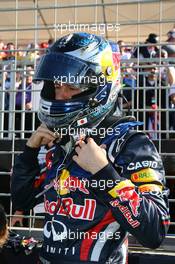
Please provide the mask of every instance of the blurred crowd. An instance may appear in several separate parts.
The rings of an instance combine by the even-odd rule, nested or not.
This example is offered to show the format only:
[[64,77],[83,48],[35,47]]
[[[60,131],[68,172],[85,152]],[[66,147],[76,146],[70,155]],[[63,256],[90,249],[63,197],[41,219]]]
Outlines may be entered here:
[[[12,122],[14,123],[15,137],[21,137],[21,132],[24,131],[26,132],[24,137],[29,137],[31,133],[34,128],[32,125],[33,121],[32,107],[33,103],[32,100],[32,88],[33,90],[32,81],[35,67],[38,63],[41,57],[45,53],[47,49],[54,41],[53,39],[50,39],[37,45],[33,43],[28,44],[26,47],[20,47],[16,48],[14,43],[10,42],[6,44],[1,40],[0,43],[0,80],[1,90],[5,92],[0,94],[1,105],[1,109],[4,116],[0,121],[4,123],[3,125],[5,133],[4,134],[5,137],[9,136],[8,131],[9,131],[9,127]],[[15,121],[13,121],[9,114],[9,112],[15,110]],[[39,120],[37,119],[37,115],[35,115],[35,128],[39,124]],[[14,99],[14,91],[15,93],[15,102]]]
[[18,62],[19,65],[21,61],[27,61],[32,63],[45,53],[45,49],[46,49],[55,41],[52,39],[47,40],[49,41],[42,42],[39,44],[37,44],[31,43],[26,46],[15,47],[15,44],[12,42],[8,42],[6,45],[1,39],[0,42],[0,60],[4,61],[15,60],[15,58]]
[[140,121],[144,121],[144,129],[148,131],[148,133],[152,139],[158,139],[158,131],[161,131],[161,138],[166,138],[166,131],[175,131],[175,27],[167,33],[167,42],[163,45],[159,45],[159,36],[154,33],[150,33],[144,43],[136,46],[134,48],[126,44],[121,40],[118,41],[120,48],[122,64],[122,81],[124,101],[123,107],[133,109],[135,115]]
[[[121,67],[122,87],[121,92],[123,109],[136,116],[137,119],[144,122],[144,128],[152,139],[160,138],[160,133],[162,138],[167,138],[167,132],[175,131],[175,27],[167,33],[167,41],[162,45],[159,41],[159,36],[153,32],[149,34],[144,43],[135,44],[129,45],[122,40],[118,41],[121,54]],[[4,99],[5,101],[4,107],[5,119],[4,127],[7,132],[9,125],[8,111],[11,105],[10,96],[12,89],[12,85],[16,92],[15,107],[15,126],[16,136],[20,138],[20,132],[24,119],[22,119],[22,110],[25,111],[25,123],[22,128],[28,131],[32,131],[32,116],[30,111],[32,110],[32,77],[34,73],[34,69],[37,65],[41,57],[47,49],[54,42],[53,38],[38,45],[31,43],[24,47],[15,48],[14,43],[10,42],[5,45],[2,40],[0,43],[1,86],[5,93]],[[13,61],[17,62],[15,72],[15,87],[13,86],[11,63]],[[27,137],[30,133],[26,133]]]

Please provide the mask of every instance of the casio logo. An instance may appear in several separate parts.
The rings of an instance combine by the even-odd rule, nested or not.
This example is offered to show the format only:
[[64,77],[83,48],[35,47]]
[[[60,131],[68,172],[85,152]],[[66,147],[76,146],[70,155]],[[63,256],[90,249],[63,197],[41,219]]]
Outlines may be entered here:
[[158,163],[156,161],[152,161],[146,160],[144,161],[132,163],[134,162],[132,162],[128,165],[127,170],[135,170],[143,168],[149,168],[147,167],[152,168],[154,169],[158,167]]

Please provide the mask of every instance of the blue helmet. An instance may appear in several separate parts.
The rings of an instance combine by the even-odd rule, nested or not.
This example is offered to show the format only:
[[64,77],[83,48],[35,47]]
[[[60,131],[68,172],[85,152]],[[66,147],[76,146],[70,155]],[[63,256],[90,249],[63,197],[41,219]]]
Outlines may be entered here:
[[[120,55],[118,45],[103,38],[103,37],[86,33],[73,33],[59,39],[50,47],[45,55],[41,59],[36,71],[34,78],[34,82],[42,82],[42,86],[40,103],[38,115],[41,122],[46,124],[50,129],[65,127],[75,127],[73,128],[86,127],[91,128],[99,124],[108,114],[114,107],[120,88]],[[82,92],[68,100],[55,100],[55,83],[65,83],[70,84],[82,90]]]

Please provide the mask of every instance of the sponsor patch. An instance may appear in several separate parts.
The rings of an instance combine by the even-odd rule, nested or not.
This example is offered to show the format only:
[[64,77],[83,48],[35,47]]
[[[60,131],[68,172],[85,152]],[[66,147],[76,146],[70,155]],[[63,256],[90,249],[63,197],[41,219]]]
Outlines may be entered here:
[[54,187],[57,192],[60,196],[65,195],[71,192],[71,191],[75,192],[77,190],[84,193],[85,194],[89,194],[89,190],[86,188],[86,184],[85,180],[82,180],[78,179],[78,177],[71,176],[68,170],[64,169],[59,179],[54,181]]
[[68,214],[71,218],[78,219],[87,220],[92,221],[94,218],[96,207],[96,201],[93,199],[84,199],[84,204],[78,204],[74,203],[73,199],[69,197],[70,198],[66,198],[58,199],[58,201],[51,201],[47,200],[44,202],[45,212],[51,215],[55,215],[55,214],[64,216],[68,216]]
[[62,172],[62,173],[57,183],[56,181],[54,186],[56,191],[59,192],[60,195],[64,195],[70,192],[69,190],[69,186],[67,186],[67,182],[70,176],[69,170],[68,172],[65,168]]
[[108,192],[113,198],[120,197],[121,192],[125,191],[126,188],[128,190],[126,191],[132,190],[136,187],[135,186],[130,180],[125,180],[123,181],[122,181],[118,184],[112,189],[109,191]]
[[157,175],[155,171],[156,170],[154,170],[150,168],[146,168],[132,174],[131,173],[131,178],[132,182],[148,182],[157,181]]
[[139,162],[140,161],[133,163],[135,162],[131,162],[127,167],[127,170],[135,170],[145,168],[149,168],[147,167],[152,168],[153,168],[153,169],[158,167],[158,163],[157,161],[153,161],[146,160]]
[[141,193],[148,192],[162,192],[162,189],[163,187],[159,185],[153,184],[146,184],[139,186],[139,190]]
[[137,228],[140,224],[141,223],[137,220],[135,220],[134,221],[133,216],[131,212],[128,207],[129,206],[125,206],[121,205],[118,199],[115,200],[110,202],[110,204],[114,207],[118,207],[118,208],[122,213],[124,217],[125,217],[127,221],[133,228]]

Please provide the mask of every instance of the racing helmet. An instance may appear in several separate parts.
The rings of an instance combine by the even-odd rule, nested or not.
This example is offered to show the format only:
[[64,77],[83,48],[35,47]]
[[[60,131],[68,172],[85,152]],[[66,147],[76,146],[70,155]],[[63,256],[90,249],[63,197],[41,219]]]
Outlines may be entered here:
[[[116,43],[108,41],[102,37],[93,34],[83,33],[73,33],[60,38],[48,49],[45,55],[43,55],[37,68],[35,74],[33,81],[40,84],[41,90],[40,101],[38,115],[41,122],[46,124],[48,128],[52,129],[64,127],[75,127],[73,128],[86,127],[91,128],[98,125],[114,107],[120,88],[120,55],[118,46]],[[78,88],[82,91],[68,100],[55,100],[55,84],[63,84],[64,83],[73,85],[75,89]]]

